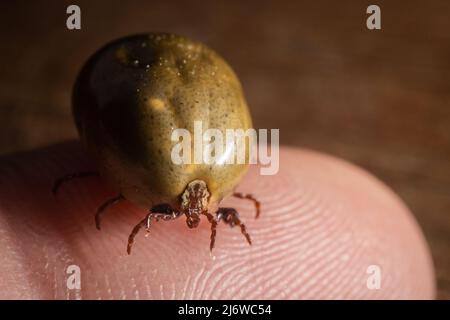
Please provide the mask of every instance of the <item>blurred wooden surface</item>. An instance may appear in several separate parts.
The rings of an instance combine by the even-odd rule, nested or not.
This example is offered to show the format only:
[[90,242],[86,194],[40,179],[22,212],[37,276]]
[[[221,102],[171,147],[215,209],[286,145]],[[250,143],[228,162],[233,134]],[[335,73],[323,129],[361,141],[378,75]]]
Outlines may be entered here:
[[0,9],[2,49],[0,67],[0,154],[32,148],[75,137],[76,133],[70,114],[70,92],[77,71],[88,56],[105,42],[123,35],[147,31],[167,31],[186,35],[205,42],[223,55],[234,68],[242,80],[257,128],[280,128],[282,143],[319,150],[347,159],[369,170],[393,188],[411,208],[423,230],[431,248],[438,278],[439,297],[450,299],[450,1],[376,2],[382,9],[382,31],[368,31],[365,26],[367,1],[317,1],[306,3],[299,1],[205,1],[77,1],[82,11],[82,31],[68,31],[65,26],[67,1],[27,1],[1,2]]

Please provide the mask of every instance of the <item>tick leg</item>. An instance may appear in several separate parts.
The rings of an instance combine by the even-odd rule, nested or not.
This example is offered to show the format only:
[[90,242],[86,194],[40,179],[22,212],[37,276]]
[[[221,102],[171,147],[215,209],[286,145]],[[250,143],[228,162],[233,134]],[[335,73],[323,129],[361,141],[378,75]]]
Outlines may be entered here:
[[58,179],[55,182],[52,191],[55,195],[61,186],[61,185],[67,182],[76,178],[81,178],[95,176],[99,176],[99,172],[90,171],[86,171],[84,172],[80,172],[69,174]]
[[101,229],[101,219],[107,208],[116,204],[125,199],[120,193],[119,195],[115,197],[108,200],[101,205],[97,210],[95,217],[96,228],[99,230]]
[[214,247],[215,243],[216,233],[217,221],[212,214],[209,213],[205,213],[209,222],[211,223],[211,227],[210,246],[210,251],[212,251]]
[[148,226],[148,221],[150,217],[150,213],[149,215],[137,224],[133,229],[128,239],[127,252],[129,254],[131,254],[131,249],[134,242],[134,239],[137,234],[142,227],[147,226]]
[[260,214],[260,202],[250,194],[244,194],[239,192],[235,192],[234,194],[233,192],[233,196],[241,199],[246,199],[250,200],[255,203],[254,204],[256,209],[256,214],[255,218],[258,218]]
[[141,228],[145,227],[146,231],[149,232],[151,225],[151,220],[154,219],[158,221],[161,219],[165,221],[172,220],[178,218],[181,214],[181,212],[178,212],[172,209],[169,205],[165,204],[161,204],[153,207],[144,219],[139,222],[133,229],[128,239],[127,252],[129,254],[131,254],[131,249],[135,238],[137,234]]
[[247,232],[245,225],[240,220],[238,212],[233,208],[219,208],[217,212],[216,213],[216,219],[215,219],[217,222],[223,220],[226,225],[227,223],[230,227],[239,226],[241,230],[241,232],[245,237],[247,241],[250,245],[252,244],[250,236]]

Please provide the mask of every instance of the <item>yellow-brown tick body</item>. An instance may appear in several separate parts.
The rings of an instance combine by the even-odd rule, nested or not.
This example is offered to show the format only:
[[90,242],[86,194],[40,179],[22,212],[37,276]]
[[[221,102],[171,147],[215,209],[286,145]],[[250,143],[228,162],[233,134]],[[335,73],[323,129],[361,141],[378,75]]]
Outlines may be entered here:
[[[123,38],[106,45],[90,58],[78,76],[73,93],[73,112],[80,137],[96,161],[100,176],[106,179],[117,191],[119,195],[101,206],[96,217],[97,227],[100,228],[100,216],[108,206],[124,198],[139,206],[151,210],[134,229],[129,239],[128,252],[130,252],[134,237],[141,227],[149,229],[152,220],[170,220],[185,214],[187,225],[191,228],[197,227],[203,213],[212,225],[211,248],[213,248],[217,222],[221,220],[230,225],[239,225],[250,244],[250,239],[234,208],[217,208],[221,200],[232,193],[248,168],[248,161],[244,164],[226,164],[226,159],[220,163],[206,164],[175,164],[171,158],[172,149],[178,142],[171,139],[173,130],[181,127],[194,133],[194,121],[201,121],[203,128],[214,128],[225,134],[225,129],[248,129],[253,126],[240,83],[232,69],[217,53],[202,44],[177,35],[162,33],[152,33]],[[57,182],[56,190],[62,182],[74,177],[90,175],[81,173],[65,177]],[[249,195],[236,194],[236,196],[253,200],[259,209],[259,203]],[[247,161],[249,147],[245,149]]]

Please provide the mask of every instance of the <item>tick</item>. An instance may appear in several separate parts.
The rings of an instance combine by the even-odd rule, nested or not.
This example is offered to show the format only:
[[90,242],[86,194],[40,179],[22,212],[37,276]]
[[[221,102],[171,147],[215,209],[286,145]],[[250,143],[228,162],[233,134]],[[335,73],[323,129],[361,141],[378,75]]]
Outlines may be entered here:
[[116,190],[117,195],[100,206],[95,216],[96,228],[100,229],[102,217],[109,207],[125,199],[149,211],[146,215],[132,230],[128,240],[127,251],[130,255],[136,234],[143,228],[149,232],[152,222],[173,220],[185,215],[188,228],[195,228],[199,225],[201,216],[205,216],[211,227],[210,250],[214,249],[217,224],[221,221],[232,227],[238,226],[250,245],[251,239],[236,209],[219,207],[220,202],[229,195],[254,201],[258,218],[260,210],[260,202],[251,195],[233,192],[248,168],[248,162],[241,164],[226,164],[227,157],[233,157],[234,153],[226,154],[220,163],[206,164],[175,164],[171,159],[171,151],[174,143],[171,139],[171,132],[176,128],[185,128],[192,132],[195,121],[201,121],[205,126],[223,131],[227,129],[248,129],[252,127],[251,118],[239,80],[229,65],[215,52],[203,44],[180,36],[164,33],[153,33],[122,38],[108,44],[95,53],[86,63],[78,76],[73,91],[72,104],[75,121],[81,140],[96,162],[98,172],[79,172],[62,177],[55,182],[53,190],[55,194],[62,184],[72,179],[93,176],[101,176]]

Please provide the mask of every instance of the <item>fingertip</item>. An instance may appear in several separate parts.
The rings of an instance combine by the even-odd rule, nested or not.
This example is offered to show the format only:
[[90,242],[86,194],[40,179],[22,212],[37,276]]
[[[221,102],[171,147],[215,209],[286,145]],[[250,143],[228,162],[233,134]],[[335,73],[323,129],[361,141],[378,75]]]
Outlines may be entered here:
[[[118,204],[110,210],[104,220],[101,232],[95,232],[95,210],[111,193],[101,181],[79,181],[59,191],[58,198],[48,197],[54,178],[90,163],[77,144],[56,146],[15,160],[16,166],[23,167],[32,162],[48,171],[23,169],[25,178],[12,176],[8,189],[3,190],[8,201],[2,204],[2,217],[8,209],[8,234],[12,234],[15,240],[7,245],[20,251],[21,264],[32,265],[33,273],[46,274],[40,282],[24,276],[23,281],[35,292],[42,290],[40,297],[65,297],[67,293],[63,277],[58,276],[70,262],[79,265],[84,275],[81,297],[86,299],[113,298],[168,299],[308,299],[429,299],[435,297],[434,274],[429,251],[421,231],[406,206],[392,191],[370,174],[344,161],[317,153],[290,148],[282,148],[280,154],[280,172],[274,176],[261,176],[254,166],[238,188],[242,192],[253,193],[261,204],[261,215],[255,220],[254,204],[244,199],[227,198],[222,205],[236,208],[251,237],[251,245],[246,244],[238,227],[232,229],[219,223],[216,241],[208,251],[210,236],[210,224],[203,221],[197,229],[188,229],[181,219],[153,224],[151,237],[146,238],[139,233],[133,242],[133,255],[128,236],[135,225],[146,213],[129,203]],[[370,266],[380,267],[381,285],[377,290],[368,286]],[[25,183],[29,180],[34,181],[32,185]]]

